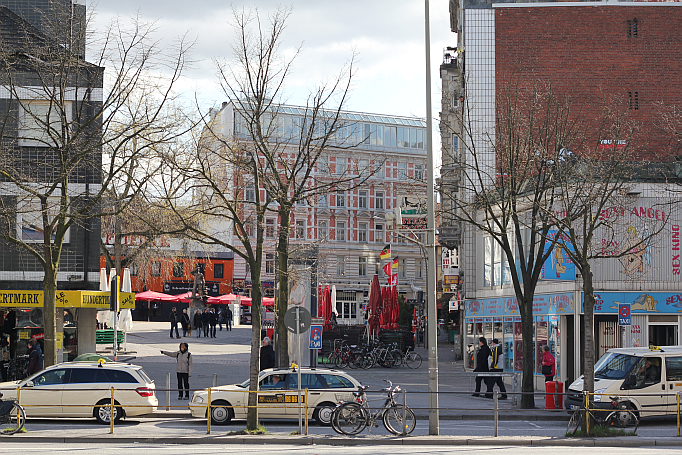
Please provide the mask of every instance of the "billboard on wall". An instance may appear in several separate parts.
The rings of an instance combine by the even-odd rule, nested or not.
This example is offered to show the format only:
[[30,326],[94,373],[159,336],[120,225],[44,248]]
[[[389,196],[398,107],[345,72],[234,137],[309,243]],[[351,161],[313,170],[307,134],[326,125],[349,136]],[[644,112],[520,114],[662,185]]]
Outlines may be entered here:
[[[571,259],[565,250],[574,251],[574,247],[568,238],[563,234],[560,239],[560,243],[556,244],[552,252],[548,258],[543,264],[541,274],[541,279],[548,280],[566,280],[575,281],[575,267]],[[557,230],[550,230],[548,234],[545,246],[544,253],[547,252],[552,242],[559,234]]]
[[[467,300],[465,306],[465,317],[480,317],[513,316],[520,316],[517,299],[514,297],[499,297],[501,298],[471,300]],[[574,310],[574,298],[572,293],[535,295],[533,301],[533,314],[572,314]]]
[[[620,304],[630,304],[630,312],[632,315],[641,314],[675,314],[682,313],[682,292],[595,292],[595,313],[609,313],[618,314]],[[584,292],[582,295],[582,303],[584,303]],[[585,306],[581,304],[581,312]]]

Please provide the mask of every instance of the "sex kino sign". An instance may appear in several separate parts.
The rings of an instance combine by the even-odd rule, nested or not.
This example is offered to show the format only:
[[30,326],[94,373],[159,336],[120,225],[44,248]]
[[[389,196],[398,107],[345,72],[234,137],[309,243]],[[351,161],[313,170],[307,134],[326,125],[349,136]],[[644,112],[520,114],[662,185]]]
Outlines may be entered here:
[[631,326],[631,307],[629,303],[619,303],[618,312],[619,326]]

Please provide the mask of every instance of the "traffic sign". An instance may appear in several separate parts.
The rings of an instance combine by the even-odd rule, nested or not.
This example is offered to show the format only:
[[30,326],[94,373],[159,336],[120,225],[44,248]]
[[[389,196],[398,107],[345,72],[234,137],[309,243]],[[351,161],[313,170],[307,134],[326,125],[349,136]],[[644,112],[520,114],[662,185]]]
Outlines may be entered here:
[[619,311],[619,326],[627,326],[631,325],[631,305],[628,303],[619,303],[618,309]]
[[322,349],[322,325],[311,325],[310,330],[310,342],[309,349]]
[[298,333],[303,333],[307,331],[310,327],[311,323],[311,315],[309,311],[305,308],[300,306],[293,306],[286,311],[284,318],[284,323],[288,330],[293,333],[297,333],[296,327],[297,313],[298,311],[299,328]]

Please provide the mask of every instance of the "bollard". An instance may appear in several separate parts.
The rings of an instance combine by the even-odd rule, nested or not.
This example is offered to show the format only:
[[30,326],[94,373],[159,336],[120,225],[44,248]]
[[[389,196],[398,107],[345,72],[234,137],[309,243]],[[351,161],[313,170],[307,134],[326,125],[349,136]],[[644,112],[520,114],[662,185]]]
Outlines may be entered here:
[[114,389],[112,386],[111,390],[110,405],[110,434],[114,434]]
[[170,407],[171,393],[170,389],[171,385],[170,373],[167,373],[166,378],[166,403],[167,401],[166,411],[170,411]]
[[213,375],[213,386],[214,388],[217,387],[217,375],[215,372]]
[[208,400],[207,405],[207,434],[210,434],[211,428],[211,388],[208,388],[208,392],[207,399]]
[[[21,405],[21,388],[19,387],[17,387],[17,403],[20,407]],[[17,410],[17,422],[19,423],[21,416],[20,410],[18,408]],[[678,407],[678,416],[679,414],[679,405]]]
[[499,414],[498,401],[498,397],[499,391],[495,390],[494,393],[494,437],[498,437],[498,428]]
[[308,395],[308,390],[306,387],[305,392],[305,434],[307,437],[308,433],[308,401],[309,393]]
[[676,395],[677,405],[677,413],[676,411],[677,417],[677,436],[680,437],[680,393],[679,391]]
[[584,391],[585,397],[585,421],[586,435],[589,435],[590,431],[589,430],[590,423],[589,414],[589,393],[590,392]]
[[402,420],[403,428],[402,433],[403,437],[407,435],[406,413],[406,390],[403,389],[403,409]]

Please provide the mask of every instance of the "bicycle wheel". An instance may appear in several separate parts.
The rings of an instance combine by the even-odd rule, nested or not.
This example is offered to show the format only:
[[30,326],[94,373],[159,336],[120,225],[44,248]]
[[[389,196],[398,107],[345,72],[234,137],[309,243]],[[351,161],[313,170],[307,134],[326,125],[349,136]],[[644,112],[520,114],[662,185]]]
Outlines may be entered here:
[[626,428],[636,432],[638,426],[639,420],[635,413],[629,410],[619,410],[613,412],[609,414],[605,422],[607,426],[614,426],[620,428]]
[[339,434],[344,434],[340,428],[338,426],[338,421],[337,414],[341,406],[339,404],[334,410],[331,417],[330,421],[330,425],[335,432]]
[[343,434],[348,435],[354,435],[362,432],[367,425],[367,413],[363,406],[354,402],[348,402],[340,406],[335,412],[334,417],[335,421],[333,425]]
[[584,414],[585,410],[577,410],[573,412],[573,413],[568,423],[567,430],[567,434],[574,435],[581,427]]
[[389,356],[387,356],[387,362],[391,368],[396,368],[401,366],[402,364],[402,359],[403,361],[402,354],[398,351],[392,351],[388,354],[392,357],[392,360],[389,360]]
[[384,412],[383,421],[385,428],[390,432],[396,435],[401,435],[404,429],[406,430],[406,434],[411,434],[416,425],[416,418],[412,410],[408,407],[405,408],[405,419],[403,419],[403,406],[399,405],[393,405]]
[[415,352],[410,352],[405,359],[405,363],[409,369],[416,369],[420,367],[422,363],[422,360],[421,355]]
[[25,423],[25,413],[23,408],[16,403],[12,403],[12,407],[8,413],[0,417],[0,435],[11,435],[21,431]]

